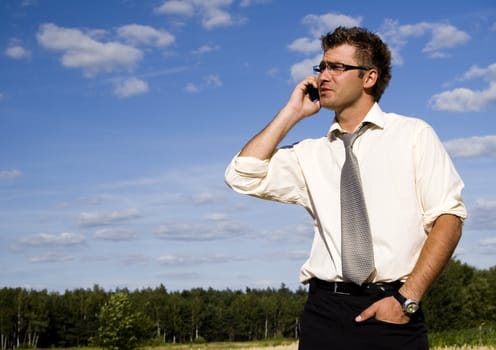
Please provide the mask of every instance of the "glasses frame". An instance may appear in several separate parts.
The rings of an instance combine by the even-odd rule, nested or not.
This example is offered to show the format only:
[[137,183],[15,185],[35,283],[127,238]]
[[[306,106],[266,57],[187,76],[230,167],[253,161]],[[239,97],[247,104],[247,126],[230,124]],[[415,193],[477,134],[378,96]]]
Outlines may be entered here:
[[346,71],[353,70],[369,70],[373,68],[371,68],[362,66],[358,66],[350,65],[342,63],[325,61],[321,61],[318,65],[313,66],[313,71],[320,74],[321,73],[326,70],[330,73],[336,75],[340,74]]

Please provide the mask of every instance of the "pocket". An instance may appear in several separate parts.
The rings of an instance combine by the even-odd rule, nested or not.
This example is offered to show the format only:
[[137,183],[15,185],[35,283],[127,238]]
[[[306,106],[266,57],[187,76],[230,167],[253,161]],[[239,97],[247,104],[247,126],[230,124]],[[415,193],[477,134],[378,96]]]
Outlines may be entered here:
[[380,324],[392,326],[398,326],[400,327],[409,325],[412,321],[411,317],[407,322],[403,323],[397,323],[384,320],[382,320],[375,318],[370,319],[372,320],[378,324]]
[[367,329],[368,334],[372,334],[377,339],[387,340],[389,347],[383,347],[389,349],[400,349],[404,350],[409,349],[429,349],[427,338],[427,330],[424,324],[417,319],[410,319],[409,322],[403,324],[393,323],[372,318],[363,323],[363,327]]

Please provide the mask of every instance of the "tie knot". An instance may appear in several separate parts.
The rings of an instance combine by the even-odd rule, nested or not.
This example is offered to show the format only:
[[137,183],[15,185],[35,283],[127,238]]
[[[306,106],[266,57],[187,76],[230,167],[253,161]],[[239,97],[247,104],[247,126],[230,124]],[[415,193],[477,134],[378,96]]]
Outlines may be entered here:
[[350,147],[353,145],[354,141],[364,133],[364,132],[372,125],[368,122],[362,124],[356,132],[352,133],[345,132],[341,132],[340,131],[339,136],[342,140],[344,144],[345,148]]
[[344,133],[341,134],[341,139],[342,139],[345,146],[346,147],[350,147],[352,143],[354,136],[354,134]]

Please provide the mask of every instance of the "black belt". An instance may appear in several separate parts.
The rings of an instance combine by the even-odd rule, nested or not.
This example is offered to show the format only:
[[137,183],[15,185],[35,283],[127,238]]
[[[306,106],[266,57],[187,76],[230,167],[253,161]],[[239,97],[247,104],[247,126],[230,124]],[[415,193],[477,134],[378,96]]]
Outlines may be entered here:
[[386,282],[366,283],[360,286],[354,283],[342,282],[332,282],[321,280],[313,277],[310,281],[310,291],[317,289],[322,289],[337,294],[357,296],[374,295],[386,295],[398,290],[403,284],[401,281],[390,282]]

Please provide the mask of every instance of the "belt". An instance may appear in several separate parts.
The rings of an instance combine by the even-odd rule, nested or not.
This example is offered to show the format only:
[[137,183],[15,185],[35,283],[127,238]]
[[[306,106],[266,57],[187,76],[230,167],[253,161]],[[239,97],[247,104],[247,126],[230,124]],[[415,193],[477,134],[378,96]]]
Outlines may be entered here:
[[390,294],[394,291],[397,291],[403,284],[401,281],[387,282],[365,283],[360,286],[354,283],[342,282],[332,282],[321,280],[313,277],[310,281],[310,290],[321,289],[337,294],[357,296],[384,295]]

